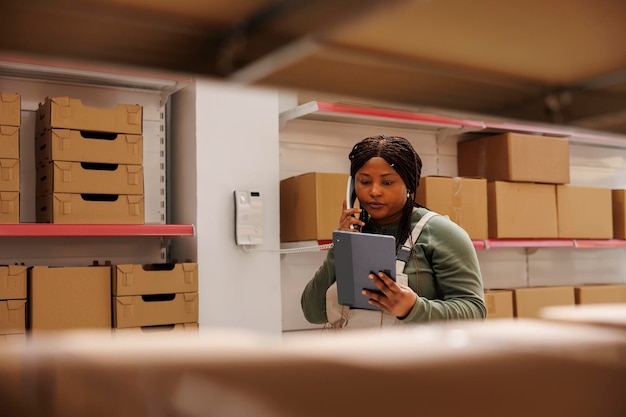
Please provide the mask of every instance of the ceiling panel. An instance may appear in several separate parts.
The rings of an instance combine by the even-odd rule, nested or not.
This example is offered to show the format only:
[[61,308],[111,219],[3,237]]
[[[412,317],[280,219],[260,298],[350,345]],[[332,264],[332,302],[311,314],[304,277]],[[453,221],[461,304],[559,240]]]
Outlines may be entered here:
[[386,59],[382,56],[373,59],[369,56],[349,50],[320,46],[317,50],[300,59],[284,63],[256,81],[266,84],[278,85],[289,88],[313,90],[377,100],[382,100],[416,106],[422,104],[431,107],[446,106],[452,102],[466,109],[479,112],[496,107],[502,102],[521,101],[535,97],[540,91],[537,86],[481,77],[475,77],[467,73],[417,65],[409,61],[399,60],[393,57]]
[[550,123],[567,124],[626,134],[626,23],[626,0],[254,0],[225,2],[218,0],[32,0],[0,2],[0,54],[30,54],[44,57],[151,68],[224,79],[335,96],[341,101],[385,102],[408,108],[439,109]]
[[570,84],[626,66],[626,48],[622,47],[626,35],[626,2],[622,0],[527,0],[519,1],[487,0],[432,0],[410,2],[394,8],[355,20],[324,36],[325,42],[361,49],[368,48],[374,53],[392,54],[413,59],[508,76],[544,84]]
[[0,52],[26,54],[55,58],[166,69],[208,76],[223,77],[305,36],[324,32],[360,15],[408,0],[268,0],[225,1],[211,0],[150,1],[144,0],[29,0],[29,1],[0,1]]
[[305,53],[297,54],[291,50],[272,54],[273,65],[254,64],[234,75],[234,79],[333,94],[340,100],[343,94],[365,100],[377,99],[423,108],[435,108],[541,122],[567,124],[624,133],[626,101],[626,48],[622,45],[626,36],[626,2],[622,0],[536,0],[514,1],[490,0],[433,0],[404,2],[390,8],[356,18],[340,26],[303,41]]

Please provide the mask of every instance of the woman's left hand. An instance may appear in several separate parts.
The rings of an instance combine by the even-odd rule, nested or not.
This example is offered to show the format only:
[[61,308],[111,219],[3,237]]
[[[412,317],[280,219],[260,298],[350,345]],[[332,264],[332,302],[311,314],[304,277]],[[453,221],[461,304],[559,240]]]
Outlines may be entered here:
[[396,317],[404,317],[408,315],[415,303],[417,295],[410,287],[398,284],[383,272],[376,274],[372,273],[368,276],[374,283],[380,292],[363,289],[362,294],[370,298],[369,303],[380,308],[384,311]]

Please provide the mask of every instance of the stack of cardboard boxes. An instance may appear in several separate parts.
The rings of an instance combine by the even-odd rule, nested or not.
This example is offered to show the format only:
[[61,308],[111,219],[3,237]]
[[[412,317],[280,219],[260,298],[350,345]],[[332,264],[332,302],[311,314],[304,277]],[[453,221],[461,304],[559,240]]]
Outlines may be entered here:
[[113,326],[117,335],[140,332],[161,331],[185,332],[198,330],[198,276],[197,263],[174,263],[172,264],[162,264],[140,265],[132,264],[116,265],[113,269],[112,283],[113,295]]
[[608,188],[578,186],[570,185],[569,140],[565,138],[513,133],[506,133],[458,142],[458,175],[463,176],[477,176],[485,178],[488,183],[488,233],[490,238],[557,238],[580,239],[611,239],[613,235],[612,206],[612,191]]
[[[13,291],[13,297],[22,296],[21,304],[13,303],[15,310],[28,300],[28,314],[25,328],[34,336],[50,331],[71,330],[114,330],[116,334],[151,330],[178,331],[198,330],[198,275],[196,263],[165,263],[143,265],[136,264],[102,265],[65,267],[35,266],[22,274],[28,279],[28,297],[24,278],[20,293]],[[15,267],[8,268],[10,277],[20,271],[25,271],[26,267]],[[0,335],[3,330],[3,306],[0,300]],[[3,276],[0,268],[0,298],[3,297]],[[9,330],[17,330],[14,324]],[[24,333],[24,323],[20,321],[22,328]]]
[[[18,93],[0,93],[0,223],[19,223],[20,206],[19,201],[20,180],[19,173],[19,139],[21,120],[21,98]],[[24,339],[26,330],[26,266],[11,265],[13,266],[0,266],[0,344]]]
[[20,203],[19,193],[20,189],[20,171],[19,138],[21,119],[21,98],[19,94],[11,93],[0,93],[0,223],[19,223]]
[[84,106],[80,100],[67,97],[46,98],[39,106],[37,113],[35,151],[37,170],[36,180],[37,208],[36,222],[75,224],[101,223],[106,224],[144,224],[144,185],[143,170],[142,107],[138,105],[119,104],[113,109],[96,108]]
[[15,342],[23,342],[25,339],[26,327],[26,306],[27,300],[26,277],[26,266],[12,265],[10,266],[0,266],[0,345]]
[[[416,201],[434,211],[447,216],[466,230],[472,240],[517,238],[522,239],[542,238],[591,239],[626,238],[626,190],[570,185],[569,138],[512,133],[511,132],[458,142],[458,177],[424,176],[416,192]],[[337,173],[311,172],[281,180],[280,186],[281,210],[281,242],[315,240],[330,240],[340,215],[341,202],[345,197],[347,174]]]
[[[458,174],[464,176],[479,176],[487,179],[488,225],[488,238],[522,238],[610,239],[619,235],[614,231],[613,212],[615,191],[607,188],[570,185],[569,142],[567,138],[514,133],[505,133],[458,142]],[[626,302],[621,285],[600,285],[596,286],[551,286],[493,290],[484,293],[490,318],[511,317],[539,318],[541,309],[548,306],[609,302]],[[596,295],[590,298],[590,291]]]
[[[50,331],[90,329],[129,332],[139,329],[169,327],[174,330],[198,330],[198,282],[197,263],[144,265],[42,266],[0,266],[0,342],[24,340],[27,332],[36,335]],[[53,97],[41,102],[37,111],[34,146],[36,166],[36,221],[44,223],[82,224],[144,224],[143,138],[142,133],[143,117],[141,105],[118,104],[114,109],[86,107],[80,100],[67,97]],[[0,223],[19,223],[19,136],[21,104],[19,94],[0,93]]]
[[493,290],[485,291],[485,300],[488,312],[488,319],[517,317],[522,318],[541,318],[541,310],[547,307],[598,304],[615,304],[626,303],[626,284],[601,284],[597,285],[567,286],[549,286]]

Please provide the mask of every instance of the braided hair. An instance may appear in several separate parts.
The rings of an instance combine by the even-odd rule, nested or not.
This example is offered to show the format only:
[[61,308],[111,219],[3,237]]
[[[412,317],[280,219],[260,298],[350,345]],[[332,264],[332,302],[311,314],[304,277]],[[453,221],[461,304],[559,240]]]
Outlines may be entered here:
[[[355,145],[349,155],[350,163],[350,175],[354,178],[358,170],[373,157],[381,157],[389,163],[403,180],[409,193],[413,196],[419,185],[422,166],[421,158],[407,139],[397,136],[379,135],[366,138]],[[411,231],[411,220],[413,207],[421,207],[412,197],[407,198],[399,224],[398,233],[396,237],[397,250],[399,249],[410,235]],[[363,209],[361,220],[367,223],[370,215]],[[352,198],[356,198],[356,193],[353,193]]]

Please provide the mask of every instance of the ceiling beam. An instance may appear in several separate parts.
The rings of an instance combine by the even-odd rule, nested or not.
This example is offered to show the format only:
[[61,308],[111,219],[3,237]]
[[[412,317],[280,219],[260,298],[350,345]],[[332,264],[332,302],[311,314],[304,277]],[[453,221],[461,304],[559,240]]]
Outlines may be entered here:
[[188,74],[224,77],[277,50],[311,35],[315,35],[383,7],[387,8],[409,0],[280,0],[263,3],[261,7],[236,17],[232,22],[209,21],[201,17],[153,10],[134,10],[130,1],[126,7],[121,3],[98,1],[70,0],[49,1],[43,0],[3,1],[1,6],[0,51],[56,59],[64,59],[144,67],[182,72]]

